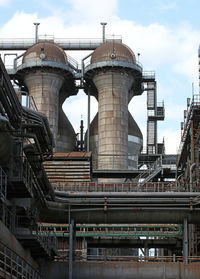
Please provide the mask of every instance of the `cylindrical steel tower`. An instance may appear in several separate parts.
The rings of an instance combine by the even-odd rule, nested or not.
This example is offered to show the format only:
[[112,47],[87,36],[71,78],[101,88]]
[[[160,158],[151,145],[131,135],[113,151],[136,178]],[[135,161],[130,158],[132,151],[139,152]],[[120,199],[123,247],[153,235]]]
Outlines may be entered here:
[[135,55],[126,45],[113,41],[104,43],[95,50],[91,58],[91,63],[85,70],[87,82],[93,82],[98,92],[98,100],[99,104],[98,109],[98,169],[112,169],[123,170],[128,169],[128,124],[129,120],[128,111],[128,103],[134,95],[139,95],[142,93],[141,86],[142,68],[136,62]]
[[22,64],[18,69],[18,74],[22,75],[25,84],[29,91],[29,96],[34,99],[34,101],[39,112],[44,113],[48,118],[51,130],[53,134],[55,142],[55,152],[62,152],[73,151],[75,147],[76,141],[75,133],[69,121],[62,110],[62,105],[67,96],[64,94],[60,94],[60,90],[63,86],[66,83],[70,80],[71,84],[73,79],[72,70],[68,64],[67,57],[63,49],[54,43],[44,41],[46,42],[40,42],[34,45],[27,50],[23,57]]

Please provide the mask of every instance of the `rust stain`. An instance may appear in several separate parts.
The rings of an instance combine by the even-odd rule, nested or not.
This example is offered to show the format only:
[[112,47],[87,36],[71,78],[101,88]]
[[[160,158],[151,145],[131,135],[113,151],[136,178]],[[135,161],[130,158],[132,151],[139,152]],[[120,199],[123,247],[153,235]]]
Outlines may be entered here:
[[37,59],[41,59],[42,56],[40,55],[44,55],[43,61],[50,61],[59,62],[65,64],[67,63],[67,57],[63,49],[54,43],[53,42],[49,42],[45,41],[47,42],[40,42],[30,47],[26,52],[23,57],[22,63],[24,63],[30,61],[30,60],[33,61]]

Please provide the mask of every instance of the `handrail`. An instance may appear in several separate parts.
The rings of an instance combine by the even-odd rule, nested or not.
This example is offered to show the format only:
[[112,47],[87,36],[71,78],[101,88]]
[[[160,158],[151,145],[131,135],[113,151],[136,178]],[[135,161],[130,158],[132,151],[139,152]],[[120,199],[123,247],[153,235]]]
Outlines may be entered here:
[[84,191],[89,192],[136,192],[174,192],[185,191],[185,187],[180,188],[182,189],[177,189],[177,186],[175,182],[160,182],[150,183],[148,182],[143,184],[138,190],[138,183],[95,183],[91,182],[79,183],[65,183],[59,182],[57,183],[52,183],[54,189],[58,191],[63,191],[68,192],[66,191],[80,192]]
[[177,165],[178,165],[180,160],[183,149],[185,142],[191,123],[191,119],[193,115],[193,112],[195,108],[200,108],[200,96],[199,94],[195,94],[192,99],[191,103],[190,103],[185,115],[186,117],[184,123],[184,127],[183,132],[181,137],[181,141],[179,146],[178,151]]
[[[104,261],[102,262],[109,261],[121,261],[142,262],[184,262],[183,256],[178,256],[174,254],[173,256],[145,256],[141,255],[137,256],[116,256],[106,255],[105,250],[105,248],[101,249],[101,251],[105,253],[103,253],[99,255],[91,254],[83,255],[84,251],[79,249],[75,249],[75,260],[76,262],[83,261]],[[68,261],[69,250],[67,249],[63,249],[65,250],[60,250],[58,256],[55,257],[54,261]],[[200,257],[198,256],[192,256],[188,257],[188,263],[196,262],[200,262]]]
[[22,278],[37,279],[41,279],[41,276],[38,271],[33,268],[26,260],[9,248],[4,244],[0,241],[0,269],[4,271],[5,273],[10,275],[14,278]]

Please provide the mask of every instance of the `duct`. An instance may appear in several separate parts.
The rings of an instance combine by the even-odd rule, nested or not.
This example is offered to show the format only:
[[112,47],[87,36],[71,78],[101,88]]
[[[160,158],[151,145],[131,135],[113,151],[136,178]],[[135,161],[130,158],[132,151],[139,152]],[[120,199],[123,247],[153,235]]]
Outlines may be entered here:
[[[47,118],[43,115],[38,112],[32,110],[28,108],[23,107],[23,114],[24,118],[29,122],[23,126],[34,130],[36,129],[40,129],[40,134],[38,133],[36,133],[36,135],[41,145],[41,148],[43,152],[52,152],[53,139],[52,134],[50,130]],[[29,123],[32,122],[32,124]]]
[[35,153],[34,149],[32,145],[28,145],[24,147],[24,151],[33,170],[38,182],[40,186],[40,187],[45,195],[48,196],[53,200],[55,199],[54,191],[48,179],[45,171],[40,159]]
[[0,165],[3,166],[7,164],[9,162],[11,155],[12,137],[9,131],[8,130],[9,123],[7,118],[3,116],[0,115],[0,151]]

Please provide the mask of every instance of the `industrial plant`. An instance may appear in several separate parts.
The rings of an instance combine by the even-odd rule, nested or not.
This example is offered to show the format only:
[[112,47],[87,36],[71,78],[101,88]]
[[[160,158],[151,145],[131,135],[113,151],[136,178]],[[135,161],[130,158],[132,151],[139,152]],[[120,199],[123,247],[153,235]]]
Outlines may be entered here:
[[[200,279],[200,172],[199,168],[200,138],[200,94],[193,94],[192,99],[188,98],[181,128],[181,140],[178,154],[166,154],[164,141],[158,142],[158,122],[165,119],[164,101],[158,103],[156,75],[154,71],[145,71],[136,54],[119,37],[106,37],[106,23],[102,23],[102,39],[57,39],[51,36],[39,36],[39,23],[35,23],[35,39],[0,39],[0,198],[0,278],[55,279],[133,279]],[[68,113],[63,111],[63,103],[83,90],[87,99],[87,124],[80,118],[80,130],[76,132],[68,117]],[[127,107],[134,96],[146,95],[146,102],[142,108],[146,114],[146,139]],[[98,103],[98,111],[94,118],[91,117],[91,100],[93,96]],[[74,59],[77,51],[82,51],[83,57],[80,64]],[[11,67],[6,64],[7,57],[12,63]],[[68,51],[74,51],[74,57],[69,56]],[[91,52],[84,56],[84,51]]]

